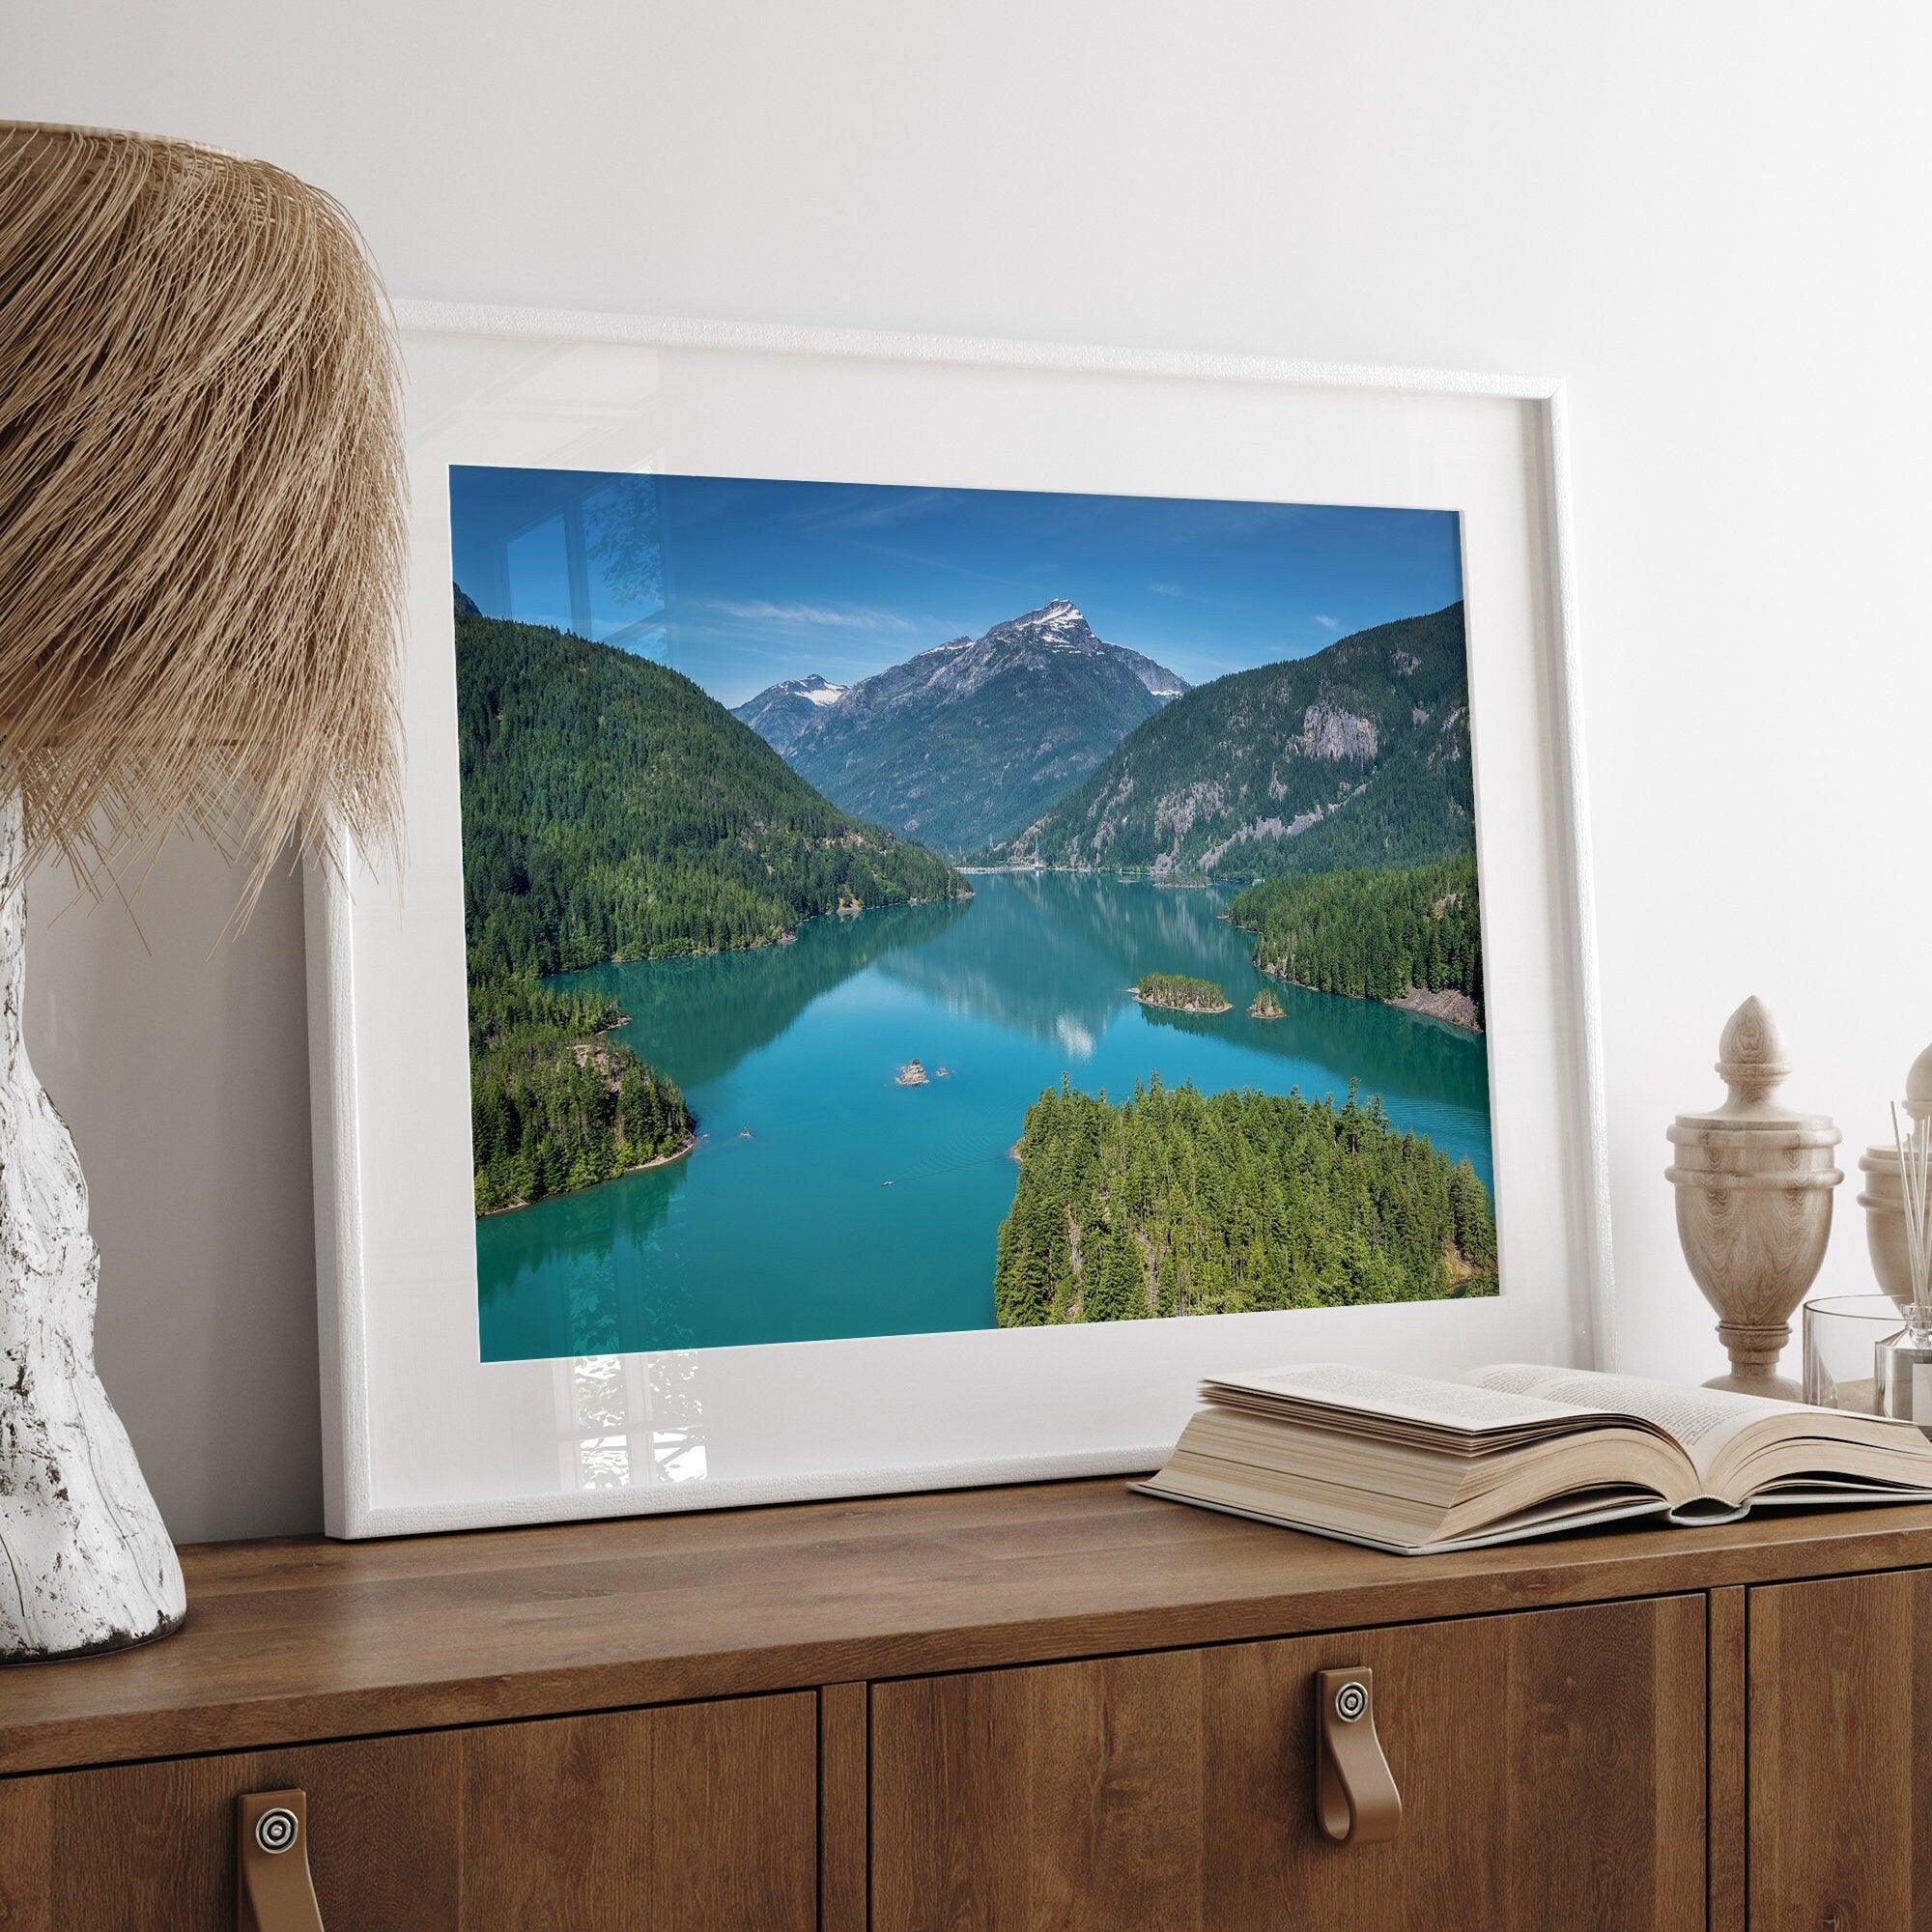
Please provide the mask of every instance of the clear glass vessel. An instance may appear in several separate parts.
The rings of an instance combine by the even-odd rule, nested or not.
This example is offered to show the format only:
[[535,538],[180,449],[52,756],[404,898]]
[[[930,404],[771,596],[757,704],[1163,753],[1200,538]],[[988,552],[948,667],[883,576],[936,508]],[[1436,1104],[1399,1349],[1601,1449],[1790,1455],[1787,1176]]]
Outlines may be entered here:
[[1906,1328],[1899,1308],[1887,1294],[1821,1296],[1805,1304],[1803,1310],[1804,1400],[1823,1406],[1870,1413],[1880,1413],[1875,1365],[1878,1347],[1901,1340]]

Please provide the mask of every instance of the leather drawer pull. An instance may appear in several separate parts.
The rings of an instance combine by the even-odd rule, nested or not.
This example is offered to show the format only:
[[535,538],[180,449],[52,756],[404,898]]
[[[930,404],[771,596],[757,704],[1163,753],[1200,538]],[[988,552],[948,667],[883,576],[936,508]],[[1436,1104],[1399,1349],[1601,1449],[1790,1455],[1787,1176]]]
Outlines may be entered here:
[[1395,1836],[1401,1818],[1402,1801],[1376,1732],[1373,1699],[1373,1672],[1367,1666],[1321,1671],[1315,1680],[1319,1758],[1316,1796],[1317,1818],[1325,1836],[1338,1843],[1366,1844],[1384,1842]]
[[325,1932],[308,1866],[306,1799],[301,1789],[242,1795],[237,1802],[238,1842],[238,1932]]

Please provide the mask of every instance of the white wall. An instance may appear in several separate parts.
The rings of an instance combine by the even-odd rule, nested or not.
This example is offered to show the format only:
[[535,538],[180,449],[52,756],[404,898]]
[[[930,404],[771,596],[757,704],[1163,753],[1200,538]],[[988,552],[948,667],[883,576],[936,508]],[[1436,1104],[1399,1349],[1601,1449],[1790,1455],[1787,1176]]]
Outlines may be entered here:
[[[1570,378],[1623,1332],[1631,1366],[1701,1378],[1721,1359],[1676,1249],[1662,1131],[1673,1112],[1713,1099],[1716,1034],[1739,997],[1760,991],[1787,1028],[1798,1101],[1833,1111],[1861,1144],[1932,1028],[1932,909],[1916,824],[1926,799],[1928,587],[1932,154],[1922,126],[1932,18],[1907,5],[1650,0],[1598,7],[1520,0],[829,4],[290,0],[6,0],[0,113],[181,132],[273,157],[335,191],[361,220],[397,295],[1560,373]],[[47,923],[63,893],[43,886],[35,924],[31,1025],[40,1065],[82,1140],[106,1263],[99,1356],[174,1531],[183,1539],[310,1528],[320,1520],[298,895],[280,881],[239,949],[216,946],[229,885],[214,860],[184,849],[139,901],[152,957],[113,909]],[[1824,1284],[1856,1292],[1865,1278],[1855,1182],[1846,1186]]]

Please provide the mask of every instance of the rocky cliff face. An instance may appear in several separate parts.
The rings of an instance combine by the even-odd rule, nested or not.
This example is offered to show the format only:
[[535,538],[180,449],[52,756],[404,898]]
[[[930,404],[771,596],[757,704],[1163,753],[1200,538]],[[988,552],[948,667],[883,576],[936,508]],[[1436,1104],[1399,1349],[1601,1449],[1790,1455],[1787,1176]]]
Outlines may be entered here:
[[1087,781],[998,848],[1010,863],[1149,869],[1156,876],[1202,873],[1245,877],[1287,870],[1413,865],[1474,849],[1463,612],[1461,606],[1353,635],[1316,654],[1230,676],[1190,691],[1131,732]]

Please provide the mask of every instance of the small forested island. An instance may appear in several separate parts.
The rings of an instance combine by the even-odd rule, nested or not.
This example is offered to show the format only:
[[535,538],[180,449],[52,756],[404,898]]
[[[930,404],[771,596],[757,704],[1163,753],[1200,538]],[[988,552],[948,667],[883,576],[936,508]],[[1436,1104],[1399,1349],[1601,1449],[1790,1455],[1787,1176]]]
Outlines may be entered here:
[[624,1020],[612,1001],[598,993],[557,994],[529,977],[497,974],[471,980],[469,996],[475,1210],[480,1215],[585,1187],[690,1151],[696,1128],[679,1088],[625,1046],[598,1038]]
[[1249,1017],[1265,1021],[1278,1020],[1284,1016],[1284,1009],[1278,996],[1271,989],[1262,988],[1256,995],[1247,1009]]
[[1135,996],[1142,1004],[1189,1013],[1215,1014],[1229,1011],[1231,1004],[1218,984],[1205,979],[1181,975],[1151,973],[1142,977],[1135,987]]
[[1378,1101],[1314,1102],[1244,1089],[1211,1095],[1151,1082],[1122,1105],[1080,1093],[1065,1081],[1030,1107],[1018,1151],[1021,1172],[1013,1207],[999,1235],[995,1274],[996,1320],[1012,1326],[1493,1294],[1497,1286],[1494,1220],[1487,1190],[1467,1161],[1453,1164],[1424,1138],[1394,1130]]
[[1256,931],[1255,965],[1266,974],[1314,990],[1385,1001],[1480,1031],[1483,1024],[1482,950],[1474,854],[1393,872],[1360,870],[1281,876],[1264,880],[1237,894],[1227,909],[1232,923]]

